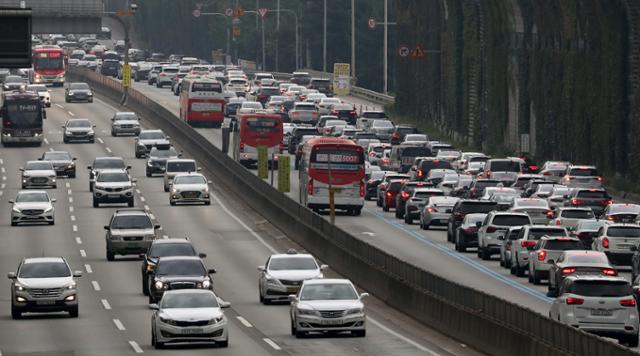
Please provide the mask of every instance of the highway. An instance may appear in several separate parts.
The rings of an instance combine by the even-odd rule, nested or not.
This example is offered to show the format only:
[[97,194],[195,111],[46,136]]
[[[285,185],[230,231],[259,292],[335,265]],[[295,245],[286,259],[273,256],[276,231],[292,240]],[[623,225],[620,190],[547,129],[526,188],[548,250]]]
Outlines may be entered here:
[[[140,289],[140,260],[134,256],[109,262],[105,259],[104,226],[117,206],[92,208],[86,167],[97,156],[122,156],[132,168],[132,175],[138,179],[136,189],[136,207],[148,210],[161,227],[159,237],[189,237],[199,251],[207,254],[206,265],[219,271],[213,276],[216,294],[232,304],[225,312],[229,320],[230,345],[228,349],[210,349],[199,346],[173,347],[161,353],[177,352],[181,355],[201,355],[215,353],[221,355],[343,355],[348,354],[379,355],[478,354],[453,340],[440,334],[389,308],[374,298],[367,299],[369,321],[367,337],[359,338],[337,336],[297,339],[290,335],[288,305],[263,306],[258,301],[256,266],[263,264],[270,254],[293,247],[301,250],[250,208],[213,183],[214,201],[211,206],[170,206],[160,178],[145,178],[144,161],[133,156],[133,138],[110,137],[109,119],[117,109],[97,97],[93,104],[65,104],[63,98],[63,89],[51,89],[53,105],[47,110],[48,118],[45,122],[45,144],[41,147],[3,148],[0,152],[0,215],[4,217],[0,226],[0,266],[5,274],[15,270],[21,258],[35,256],[65,256],[74,270],[82,270],[84,274],[79,281],[80,318],[71,320],[66,314],[28,315],[23,320],[12,320],[10,316],[10,283],[1,284],[0,349],[0,355],[40,353],[48,355],[117,355],[145,353],[161,354],[150,347],[150,318],[152,313]],[[56,200],[56,224],[52,226],[29,226],[9,227],[10,205],[7,201],[14,198],[20,186],[18,169],[27,161],[39,157],[44,150],[68,150],[77,160],[77,179],[61,179],[57,189],[48,191]],[[69,118],[90,118],[96,125],[97,140],[95,144],[62,144],[61,125]],[[405,239],[392,224],[388,226],[368,211],[361,220],[340,217],[339,222],[352,231],[360,229],[369,221],[376,222],[375,239]],[[167,102],[177,99],[166,90],[148,87],[159,95],[167,94]],[[207,138],[215,140],[218,130],[208,130]],[[143,120],[143,126],[151,128],[149,121]],[[336,276],[330,270],[327,276]]]
[[[435,227],[427,231],[421,230],[417,224],[410,226],[395,217],[393,211],[386,213],[376,206],[375,202],[368,201],[360,217],[347,216],[338,216],[336,223],[354,236],[417,266],[450,280],[485,292],[524,306],[547,316],[553,298],[546,297],[547,285],[535,286],[527,282],[527,278],[519,278],[510,274],[509,270],[500,267],[497,260],[498,256],[493,256],[491,261],[484,261],[476,257],[475,250],[464,253],[455,251],[453,244],[446,242],[446,227]],[[158,88],[148,85],[144,81],[132,84],[135,88],[173,112],[179,116],[178,98],[167,88]],[[218,147],[221,147],[221,130],[204,128],[195,129]],[[289,196],[298,202],[298,172],[292,168],[290,180],[292,187]],[[359,98],[346,97],[342,99],[359,107],[380,107]],[[620,274],[630,280],[630,272],[624,271]]]

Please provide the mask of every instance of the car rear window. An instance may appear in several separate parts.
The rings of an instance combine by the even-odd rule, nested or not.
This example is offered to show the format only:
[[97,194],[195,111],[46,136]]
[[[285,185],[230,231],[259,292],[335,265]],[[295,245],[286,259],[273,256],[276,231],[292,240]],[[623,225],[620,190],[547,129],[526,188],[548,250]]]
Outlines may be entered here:
[[193,172],[196,170],[195,163],[193,162],[168,162],[167,166],[167,170],[173,172]]
[[459,205],[458,211],[465,214],[472,213],[487,213],[493,211],[497,209],[497,203],[493,202],[464,202]]
[[594,168],[574,168],[570,170],[570,175],[573,176],[599,176],[598,170]]
[[426,160],[421,162],[421,170],[426,171],[428,171],[432,169],[453,169],[450,162],[449,161],[439,160]]
[[[415,192],[414,197],[421,199],[426,199],[433,196],[444,196],[444,194],[441,190],[440,192],[433,191],[429,192]],[[453,204],[444,202],[434,202],[439,206],[444,206],[442,207],[449,206],[453,207]]]
[[398,128],[396,129],[396,133],[402,134],[406,134],[417,133],[417,128],[401,127],[403,128]]
[[528,216],[516,215],[498,215],[493,218],[492,224],[500,226],[518,226],[530,224],[530,220]]
[[490,170],[494,172],[504,171],[513,172],[519,172],[521,171],[521,167],[520,162],[514,161],[491,161],[490,164]]
[[592,211],[588,210],[566,210],[561,213],[561,217],[565,218],[576,219],[587,219],[594,218],[594,215]]
[[580,250],[584,249],[584,245],[581,241],[571,240],[550,240],[543,246],[547,250],[554,250],[558,251],[571,250]]
[[636,227],[632,227],[630,226],[628,227],[610,227],[607,231],[607,236],[612,237],[640,237],[640,228]]
[[600,280],[594,281],[584,280],[580,281],[580,280],[573,283],[567,292],[583,296],[598,297],[620,297],[632,295],[633,293],[631,286],[627,282],[621,281],[610,281]]
[[604,191],[595,191],[588,190],[584,191],[580,191],[577,193],[577,197],[580,198],[601,199],[608,199],[608,194]]
[[383,112],[366,112],[362,114],[362,117],[367,118],[386,118],[386,114]]
[[402,149],[400,153],[400,156],[405,157],[412,157],[425,156],[429,154],[430,150],[425,147],[407,147],[403,149]]
[[529,230],[529,239],[536,238],[534,239],[539,239],[543,236],[566,236],[566,232],[564,229],[550,228],[533,228]]

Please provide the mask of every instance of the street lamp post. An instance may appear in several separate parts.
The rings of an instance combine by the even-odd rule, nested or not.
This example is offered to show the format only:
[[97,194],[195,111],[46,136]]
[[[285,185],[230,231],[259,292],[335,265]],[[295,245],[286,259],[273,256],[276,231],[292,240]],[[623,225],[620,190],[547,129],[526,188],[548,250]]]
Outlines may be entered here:
[[323,72],[327,73],[327,0],[323,0]]
[[[229,26],[227,26],[226,47],[226,55],[230,55],[230,40],[231,34]],[[215,12],[207,12],[203,13],[200,13],[200,16],[218,16],[223,17],[226,21],[228,18],[225,14],[216,12]]]
[[351,0],[351,77],[354,78],[356,77],[356,65],[355,42],[355,0]]

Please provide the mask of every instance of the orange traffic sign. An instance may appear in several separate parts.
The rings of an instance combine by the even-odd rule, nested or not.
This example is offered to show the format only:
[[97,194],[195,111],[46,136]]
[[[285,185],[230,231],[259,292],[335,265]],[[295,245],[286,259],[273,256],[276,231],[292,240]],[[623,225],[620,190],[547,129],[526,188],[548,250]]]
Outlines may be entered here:
[[425,54],[423,49],[420,45],[416,45],[414,49],[411,50],[410,57],[414,59],[419,58],[424,58]]
[[132,16],[135,14],[131,11],[127,10],[120,10],[116,11],[116,16],[123,17]]
[[240,35],[240,27],[238,26],[233,26],[233,36],[235,37],[239,37]]

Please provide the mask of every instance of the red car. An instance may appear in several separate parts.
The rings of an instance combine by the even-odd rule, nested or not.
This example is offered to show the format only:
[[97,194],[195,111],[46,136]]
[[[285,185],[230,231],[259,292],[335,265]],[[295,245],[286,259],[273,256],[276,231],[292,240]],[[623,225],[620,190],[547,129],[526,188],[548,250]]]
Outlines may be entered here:
[[396,204],[396,195],[400,193],[403,184],[404,184],[405,180],[391,180],[385,187],[383,203],[383,211],[388,212],[390,208],[395,208]]

